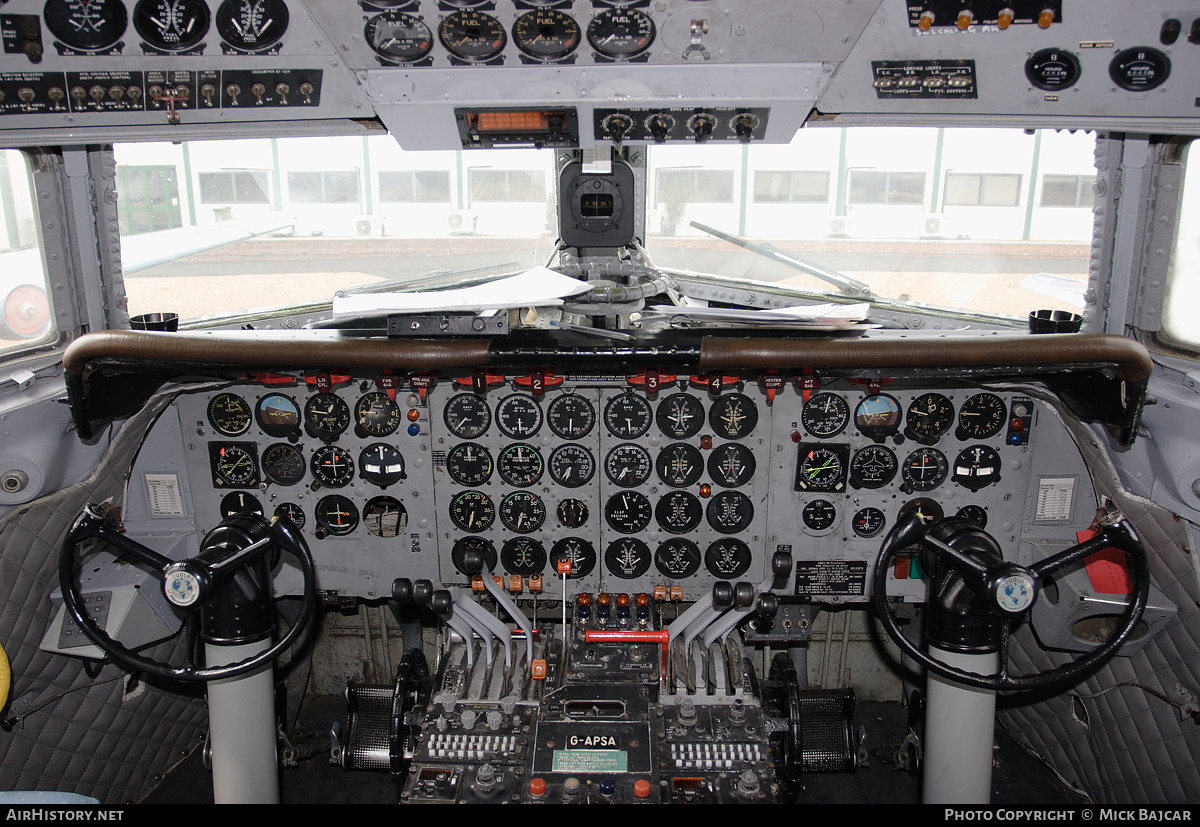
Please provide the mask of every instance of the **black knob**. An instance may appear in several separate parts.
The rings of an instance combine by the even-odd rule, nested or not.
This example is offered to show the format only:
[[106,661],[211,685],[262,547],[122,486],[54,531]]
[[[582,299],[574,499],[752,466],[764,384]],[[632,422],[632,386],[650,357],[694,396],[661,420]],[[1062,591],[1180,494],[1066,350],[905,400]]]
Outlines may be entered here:
[[410,579],[406,578],[399,578],[393,581],[392,588],[392,598],[402,603],[410,603],[413,599],[413,585]]
[[671,126],[670,122],[666,117],[659,115],[654,115],[646,122],[654,142],[661,143],[665,142],[669,134]]
[[471,575],[482,573],[484,566],[484,558],[483,553],[476,549],[471,549],[463,552],[461,561],[464,573]]
[[1171,45],[1175,43],[1181,33],[1182,25],[1178,19],[1170,18],[1163,22],[1160,32],[1160,42],[1164,45]]
[[692,118],[690,125],[694,138],[697,143],[701,143],[705,142],[712,136],[714,125],[713,119],[710,116],[701,114]]
[[1191,43],[1196,44],[1200,43],[1200,17],[1192,21],[1188,36],[1188,41]]
[[627,116],[619,114],[615,114],[608,117],[604,125],[608,136],[616,143],[621,143],[632,127],[633,123],[631,119]]
[[413,601],[419,605],[427,605],[431,598],[433,591],[432,582],[426,579],[416,581],[413,585]]
[[734,604],[740,608],[746,608],[753,605],[755,597],[755,589],[753,584],[744,581],[736,584],[734,591]]
[[779,577],[785,577],[791,574],[793,561],[790,552],[778,551],[772,555],[771,563],[772,575]]
[[448,590],[443,589],[432,592],[429,603],[431,610],[437,614],[447,614],[453,609],[453,598],[451,594]]
[[747,114],[736,117],[734,124],[734,132],[740,142],[749,144],[753,137],[755,122],[753,116]]
[[758,598],[756,608],[756,614],[763,618],[769,619],[775,617],[778,612],[779,606],[778,596],[770,592],[761,594]]
[[727,582],[718,582],[713,584],[712,599],[714,607],[720,609],[725,609],[733,605],[734,593],[732,585]]

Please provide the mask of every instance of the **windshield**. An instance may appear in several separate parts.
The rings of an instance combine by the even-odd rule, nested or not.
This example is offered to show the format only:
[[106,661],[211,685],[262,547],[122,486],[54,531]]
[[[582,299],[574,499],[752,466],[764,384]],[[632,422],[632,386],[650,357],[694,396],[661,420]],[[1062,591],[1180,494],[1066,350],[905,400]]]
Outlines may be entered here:
[[[1079,310],[1086,285],[1092,230],[1094,135],[1087,133],[922,128],[818,128],[801,130],[790,145],[667,145],[633,148],[646,185],[645,248],[655,266],[667,270],[784,284],[812,292],[839,293],[838,281],[814,275],[778,259],[799,259],[866,286],[875,297],[991,316],[1020,317],[1036,309]],[[555,155],[549,150],[403,152],[389,136],[123,145],[116,148],[124,268],[130,314],[176,312],[185,320],[330,301],[336,290],[460,283],[552,263],[557,236]],[[785,255],[773,258],[730,239],[752,241]]]

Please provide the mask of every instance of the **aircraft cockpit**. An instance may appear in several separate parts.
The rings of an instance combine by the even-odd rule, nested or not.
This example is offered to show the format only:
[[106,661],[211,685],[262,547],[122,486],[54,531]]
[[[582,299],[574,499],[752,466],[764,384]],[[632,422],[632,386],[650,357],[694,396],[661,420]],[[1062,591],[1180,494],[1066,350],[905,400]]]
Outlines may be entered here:
[[[907,719],[886,759],[919,780],[923,803],[992,805],[996,733],[1019,740],[1084,804],[1185,806],[1200,788],[1200,590],[1194,533],[1200,514],[1197,421],[1200,175],[1189,171],[1190,142],[1200,131],[1200,7],[1066,0],[7,0],[0,11],[0,584],[0,793],[74,796],[109,805],[147,800],[184,755],[201,762],[215,803],[297,803],[280,786],[301,752],[395,803],[812,803],[811,778],[859,772],[873,760],[861,704],[894,704]],[[313,747],[294,727],[298,709],[320,697],[338,707]]]

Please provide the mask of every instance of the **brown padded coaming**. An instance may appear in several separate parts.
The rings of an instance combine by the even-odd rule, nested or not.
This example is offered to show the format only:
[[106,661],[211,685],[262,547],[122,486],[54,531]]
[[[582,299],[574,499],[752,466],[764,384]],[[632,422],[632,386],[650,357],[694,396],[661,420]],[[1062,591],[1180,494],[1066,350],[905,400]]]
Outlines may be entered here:
[[767,339],[706,339],[701,349],[700,371],[720,369],[855,368],[960,367],[1057,365],[1073,365],[1099,363],[1116,364],[1120,378],[1130,382],[1140,382],[1150,375],[1153,365],[1147,349],[1135,340],[1111,334],[973,335],[915,335],[910,337]]

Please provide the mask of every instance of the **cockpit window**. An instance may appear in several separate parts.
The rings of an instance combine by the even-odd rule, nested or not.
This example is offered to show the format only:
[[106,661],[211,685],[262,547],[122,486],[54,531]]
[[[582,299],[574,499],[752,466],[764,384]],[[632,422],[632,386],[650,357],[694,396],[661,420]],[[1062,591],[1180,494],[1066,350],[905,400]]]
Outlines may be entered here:
[[[1200,304],[1200,170],[1186,164],[1179,212],[1176,225],[1176,239],[1170,265],[1162,318],[1162,336],[1173,345],[1193,351],[1200,351],[1200,319],[1196,311]],[[1190,161],[1191,147],[1186,157]]]
[[118,173],[123,265],[130,314],[177,313],[184,321],[328,303],[336,291],[451,284],[517,272],[549,261],[555,242],[553,153],[521,150],[405,153],[388,136],[117,145],[115,149]]
[[31,169],[27,157],[16,150],[0,150],[0,298],[3,302],[3,314],[0,318],[0,354],[13,354],[54,338],[56,331],[47,282],[47,276],[33,192]]
[[[838,292],[830,282],[723,240],[722,235],[764,244],[843,276],[879,300],[920,303],[984,316],[1023,319],[1036,309],[1079,310],[1086,285],[1092,233],[1093,134],[1010,130],[818,128],[801,130],[790,145],[655,145],[634,148],[646,190],[643,240],[654,266],[720,278],[771,282],[811,293]],[[504,275],[551,262],[558,234],[555,154],[548,150],[404,152],[387,136],[127,145],[117,147],[124,265],[131,314],[177,312],[186,320],[330,301],[336,290],[443,285]]]
[[1079,310],[1083,304],[1093,228],[1094,134],[996,129],[891,128],[812,128],[801,130],[788,146],[650,146],[648,247],[656,266],[792,285],[810,291],[830,291],[828,281],[720,239],[708,229],[770,247],[862,284],[880,299],[919,303],[983,315],[1025,318],[1032,309]]

